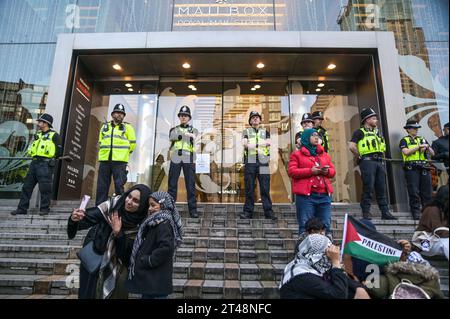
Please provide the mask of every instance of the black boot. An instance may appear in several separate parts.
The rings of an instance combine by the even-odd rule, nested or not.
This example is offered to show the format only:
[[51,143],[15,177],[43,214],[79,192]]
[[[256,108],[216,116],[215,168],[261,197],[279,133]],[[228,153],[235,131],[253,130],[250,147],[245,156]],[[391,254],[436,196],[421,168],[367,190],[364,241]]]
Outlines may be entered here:
[[363,212],[363,219],[370,220],[372,219],[372,214],[369,212]]
[[198,218],[199,216],[197,211],[195,210],[191,211],[190,210],[189,214],[191,218]]
[[27,211],[24,211],[20,209],[15,209],[17,210],[12,211],[10,214],[14,216],[15,215],[26,215],[27,213]]
[[252,219],[252,214],[245,212],[244,212],[240,214],[240,219]]
[[269,213],[265,213],[265,219],[270,219],[275,221],[279,219],[273,214],[275,213],[271,212]]
[[388,211],[383,213],[382,214],[382,220],[396,220],[398,219],[394,216]]

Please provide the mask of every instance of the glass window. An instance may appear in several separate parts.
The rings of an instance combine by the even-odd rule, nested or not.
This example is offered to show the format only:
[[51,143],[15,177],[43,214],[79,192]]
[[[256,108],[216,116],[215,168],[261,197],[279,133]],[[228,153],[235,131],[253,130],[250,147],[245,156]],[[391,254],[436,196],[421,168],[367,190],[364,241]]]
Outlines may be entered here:
[[0,43],[17,43],[56,42],[57,35],[60,33],[70,33],[77,22],[77,13],[75,4],[75,0],[9,0],[5,1],[0,1]]
[[40,114],[44,112],[46,106],[48,87],[55,45],[36,45],[0,45],[0,59],[3,63],[0,69],[0,157],[12,157],[12,160],[0,160],[0,197],[13,198],[19,196],[22,185],[27,172],[29,162],[18,158],[27,156],[26,151],[31,142],[36,131],[36,121]]

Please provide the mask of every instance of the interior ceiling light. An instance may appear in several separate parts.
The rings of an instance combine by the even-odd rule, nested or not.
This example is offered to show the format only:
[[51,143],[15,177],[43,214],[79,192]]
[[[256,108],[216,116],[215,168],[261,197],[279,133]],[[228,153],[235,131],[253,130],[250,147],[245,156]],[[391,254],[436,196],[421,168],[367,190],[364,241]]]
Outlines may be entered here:
[[187,63],[185,63],[181,66],[185,69],[187,69],[191,68],[191,65],[190,64],[186,62]]
[[113,69],[118,70],[122,70],[122,68],[119,64],[115,64],[111,67],[113,67]]
[[132,88],[128,88],[128,89],[129,92],[133,92],[135,90]]
[[265,67],[265,66],[266,65],[261,62],[260,62],[257,64],[257,68],[261,69]]
[[318,88],[314,91],[319,92],[322,90],[319,88]]
[[326,79],[326,77],[324,76],[319,76],[318,79],[320,81],[325,81]]
[[131,83],[127,83],[124,85],[128,88],[131,88],[133,85]]
[[192,85],[190,85],[187,87],[191,89],[195,88],[195,86],[191,84]]
[[332,70],[336,68],[336,65],[332,63],[330,63],[327,67],[327,69]]
[[197,91],[197,88],[193,87],[195,88],[192,88],[193,91]]
[[323,83],[319,83],[317,86],[320,88],[324,87],[326,85]]
[[253,91],[256,91],[256,88],[254,87],[250,89]]
[[261,88],[261,85],[257,84],[258,85],[254,85],[254,88],[259,89]]

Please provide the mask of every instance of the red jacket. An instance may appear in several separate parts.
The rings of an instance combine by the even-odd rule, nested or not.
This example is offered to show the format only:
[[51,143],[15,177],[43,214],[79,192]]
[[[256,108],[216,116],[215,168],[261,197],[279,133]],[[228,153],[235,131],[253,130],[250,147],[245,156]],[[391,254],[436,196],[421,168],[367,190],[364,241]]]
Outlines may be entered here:
[[317,157],[311,156],[309,150],[303,147],[299,150],[294,151],[290,156],[288,168],[288,173],[292,180],[292,184],[293,194],[302,195],[310,196],[313,181],[312,177],[316,177],[312,173],[312,168],[315,164],[317,158],[321,166],[329,166],[328,175],[317,175],[324,177],[324,181],[329,195],[333,194],[333,190],[330,179],[334,177],[336,173],[334,166],[331,161],[330,156],[326,153],[321,145],[317,145]]

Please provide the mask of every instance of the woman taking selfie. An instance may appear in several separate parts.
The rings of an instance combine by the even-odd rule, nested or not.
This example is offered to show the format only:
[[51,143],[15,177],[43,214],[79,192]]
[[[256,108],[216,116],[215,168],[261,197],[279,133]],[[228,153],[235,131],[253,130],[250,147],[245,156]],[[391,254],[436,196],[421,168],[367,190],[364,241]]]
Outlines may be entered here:
[[128,272],[127,268],[130,260],[134,239],[141,223],[147,215],[148,201],[151,191],[147,186],[140,184],[134,186],[122,195],[114,197],[96,207],[89,208],[85,210],[75,209],[69,218],[67,231],[69,239],[74,238],[79,230],[89,229],[84,241],[83,247],[78,254],[81,262],[80,269],[80,276],[79,299],[125,299],[129,296],[124,287]]

